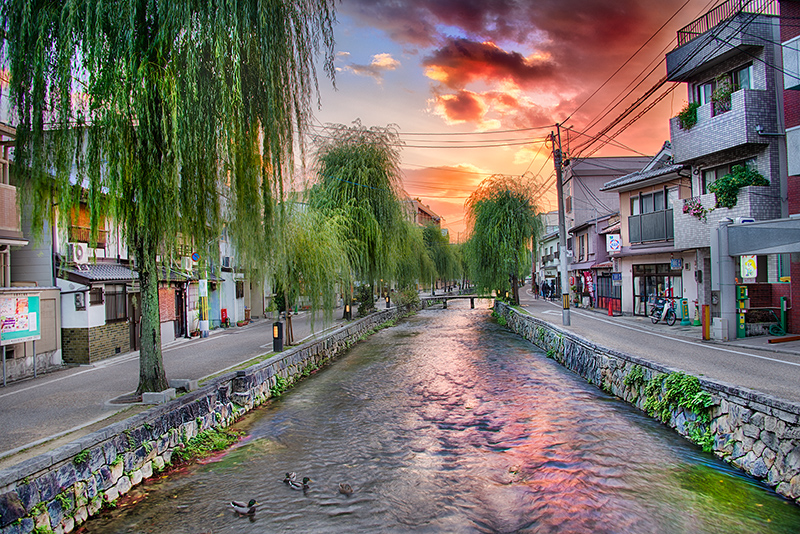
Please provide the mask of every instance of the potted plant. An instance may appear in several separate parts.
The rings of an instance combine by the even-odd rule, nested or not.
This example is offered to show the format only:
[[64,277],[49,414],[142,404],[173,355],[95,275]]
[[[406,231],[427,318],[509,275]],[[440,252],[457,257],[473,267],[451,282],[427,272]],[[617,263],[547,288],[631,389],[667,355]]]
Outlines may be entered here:
[[715,114],[724,113],[731,110],[731,95],[738,89],[727,74],[716,78],[716,87],[711,96]]
[[707,189],[715,194],[716,202],[716,207],[722,207],[733,208],[737,203],[738,193],[740,188],[748,186],[768,186],[769,182],[765,177],[758,172],[749,168],[744,165],[734,165],[729,173],[718,179],[709,186]]
[[697,114],[697,110],[701,105],[697,102],[690,102],[679,112],[677,116],[679,127],[684,130],[689,130],[698,122]]

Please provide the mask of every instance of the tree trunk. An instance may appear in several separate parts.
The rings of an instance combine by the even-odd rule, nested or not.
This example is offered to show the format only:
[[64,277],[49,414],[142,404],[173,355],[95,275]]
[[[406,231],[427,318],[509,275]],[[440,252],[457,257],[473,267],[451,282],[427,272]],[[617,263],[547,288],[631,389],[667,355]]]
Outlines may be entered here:
[[136,257],[140,288],[142,317],[141,322],[140,373],[137,393],[162,391],[168,388],[161,347],[159,302],[158,297],[158,268],[154,251],[156,247],[149,247],[139,244],[136,251]]
[[518,278],[516,274],[512,274],[512,289],[513,301],[515,305],[519,305],[520,301],[519,300],[519,289]]

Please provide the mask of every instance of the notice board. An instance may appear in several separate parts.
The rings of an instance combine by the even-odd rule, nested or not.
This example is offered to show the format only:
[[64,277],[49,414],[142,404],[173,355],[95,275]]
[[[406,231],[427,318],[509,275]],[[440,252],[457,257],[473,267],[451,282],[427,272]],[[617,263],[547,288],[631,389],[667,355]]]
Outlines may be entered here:
[[6,345],[37,340],[41,338],[40,309],[40,296],[23,293],[1,293],[0,298],[0,345]]

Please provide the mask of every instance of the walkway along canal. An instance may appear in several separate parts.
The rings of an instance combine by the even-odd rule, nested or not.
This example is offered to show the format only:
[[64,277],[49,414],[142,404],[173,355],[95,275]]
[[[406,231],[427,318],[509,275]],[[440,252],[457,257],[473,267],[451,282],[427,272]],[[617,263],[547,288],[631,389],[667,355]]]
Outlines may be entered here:
[[[487,300],[471,311],[466,302],[452,303],[448,309],[428,309],[351,347],[343,357],[277,399],[252,412],[246,422],[247,438],[220,459],[130,490],[138,502],[86,522],[83,532],[412,532],[590,532],[594,533],[799,532],[800,509],[760,484],[701,450],[641,411],[587,383],[523,339],[488,319]],[[254,517],[238,517],[224,506],[227,501],[253,499],[262,503]],[[281,481],[289,470],[312,479],[309,491],[293,491]],[[338,492],[339,483],[349,484],[355,492],[348,496]]]

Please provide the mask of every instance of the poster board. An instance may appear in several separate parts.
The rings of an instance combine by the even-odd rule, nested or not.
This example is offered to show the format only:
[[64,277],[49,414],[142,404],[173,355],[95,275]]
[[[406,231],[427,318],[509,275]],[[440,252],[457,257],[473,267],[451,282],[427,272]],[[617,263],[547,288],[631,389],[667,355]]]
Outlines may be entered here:
[[0,346],[38,340],[41,338],[40,309],[40,296],[26,293],[1,293],[0,298]]

